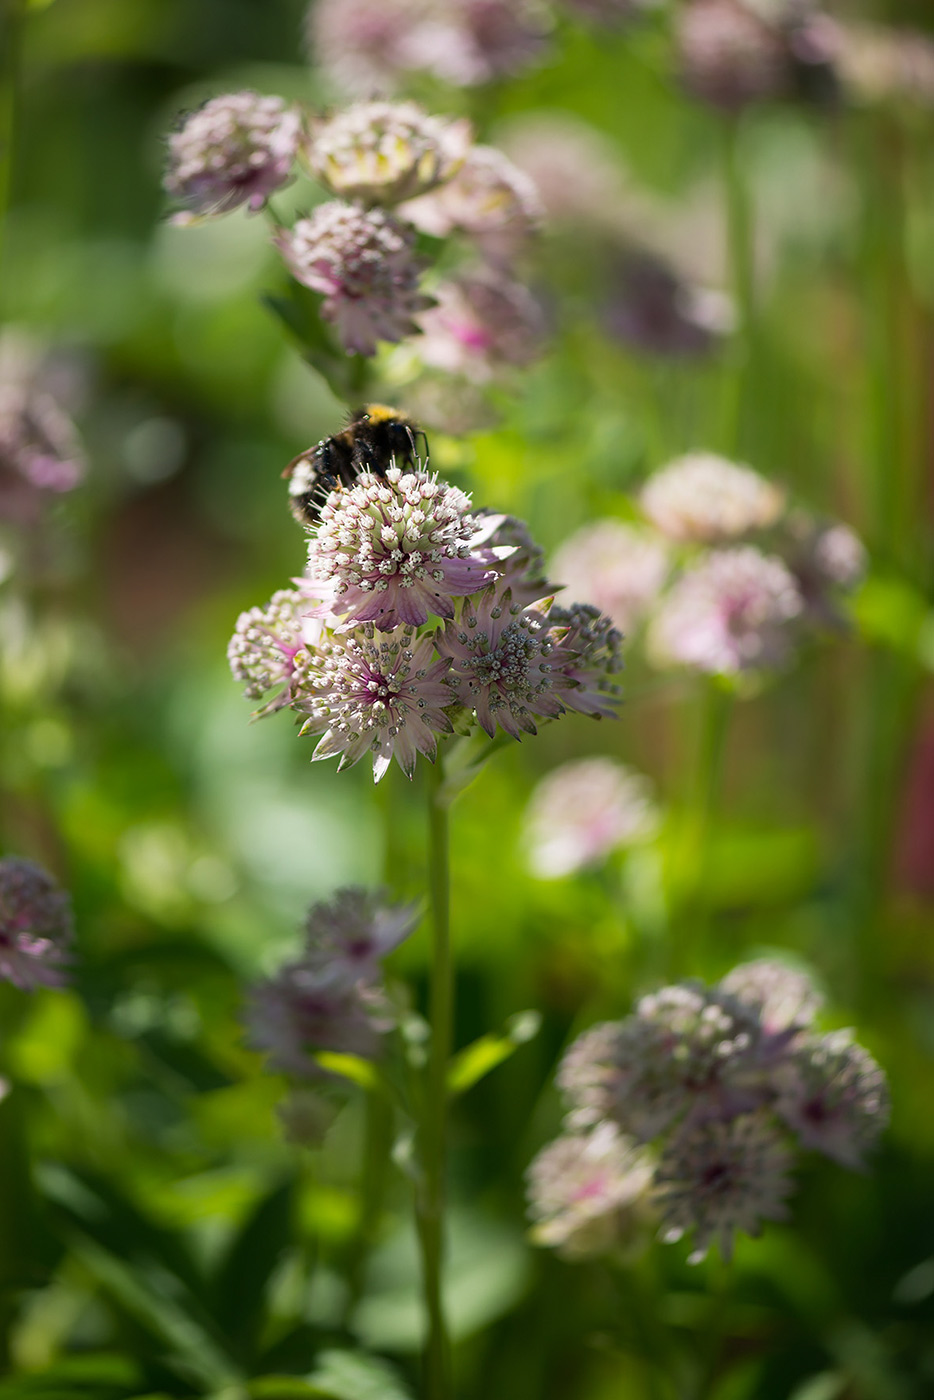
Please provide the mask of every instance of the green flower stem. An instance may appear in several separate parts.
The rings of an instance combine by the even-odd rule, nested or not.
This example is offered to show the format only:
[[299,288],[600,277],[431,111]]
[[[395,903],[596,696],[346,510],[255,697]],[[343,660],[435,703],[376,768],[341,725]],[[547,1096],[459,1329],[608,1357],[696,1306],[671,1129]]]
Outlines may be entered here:
[[422,1180],[415,1200],[422,1257],[424,1295],[428,1324],[425,1358],[425,1400],[448,1400],[452,1393],[450,1346],[442,1295],[444,1240],[445,1171],[447,1140],[447,1075],[452,1043],[453,999],[453,967],[451,955],[449,908],[450,897],[448,812],[443,792],[444,772],[440,755],[429,771],[427,783],[428,813],[430,922],[432,938],[429,1016],[431,1027],[421,1150]]

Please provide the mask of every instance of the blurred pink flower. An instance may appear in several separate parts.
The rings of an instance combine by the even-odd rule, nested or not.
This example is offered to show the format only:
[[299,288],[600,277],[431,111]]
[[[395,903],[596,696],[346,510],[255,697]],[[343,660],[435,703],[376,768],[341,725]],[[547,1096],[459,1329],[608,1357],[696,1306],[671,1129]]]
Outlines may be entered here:
[[556,1247],[568,1258],[584,1258],[634,1243],[651,1214],[650,1195],[654,1165],[648,1154],[618,1132],[614,1125],[605,1121],[588,1134],[564,1134],[543,1148],[526,1172],[530,1216],[533,1222],[532,1239],[540,1245]]
[[339,340],[348,353],[373,356],[380,340],[396,342],[418,331],[414,317],[432,303],[417,290],[421,266],[414,254],[414,232],[383,210],[363,208],[340,201],[334,201],[318,206],[309,218],[300,219],[291,230],[281,230],[275,240],[292,275],[301,283],[324,296],[321,315],[334,325]]
[[186,118],[180,128],[169,137],[169,166],[164,179],[165,190],[197,216],[220,215],[244,204],[253,212],[262,208],[269,196],[289,180],[298,142],[300,122],[296,109],[287,108],[282,98],[243,91],[213,98]]
[[663,540],[647,531],[615,519],[605,519],[583,527],[567,540],[554,556],[554,573],[563,586],[563,597],[592,601],[625,634],[635,628],[658,598],[670,568],[668,548]]
[[665,536],[675,541],[712,543],[726,541],[774,525],[785,508],[785,497],[782,490],[747,466],[737,464],[713,453],[699,452],[679,457],[650,476],[640,495],[641,506],[651,523]]
[[862,1168],[865,1154],[889,1122],[889,1098],[886,1077],[874,1058],[853,1040],[850,1030],[840,1030],[821,1037],[810,1036],[798,1043],[791,1058],[774,1075],[778,1094],[776,1111],[805,1147],[814,1148],[847,1167]]
[[687,568],[662,601],[650,625],[648,640],[650,654],[657,665],[684,665],[713,674],[729,675],[779,667],[788,660],[796,635],[795,625],[803,613],[803,601],[793,577],[782,561],[748,546],[726,550],[712,551]]
[[474,145],[453,178],[437,189],[402,206],[398,212],[420,229],[435,237],[445,237],[454,232],[465,233],[477,242],[488,259],[499,262],[509,261],[539,228],[543,217],[542,206],[532,180],[499,150],[491,146]]
[[531,870],[541,879],[556,879],[600,861],[613,851],[651,838],[658,830],[659,814],[648,778],[607,757],[596,757],[564,763],[542,779],[534,790],[526,812],[524,838]]
[[246,698],[259,699],[276,686],[282,687],[278,694],[264,706],[259,714],[266,715],[292,703],[294,684],[300,675],[307,648],[315,646],[322,636],[323,621],[307,616],[313,600],[304,592],[295,589],[278,591],[264,608],[254,607],[239,615],[227,654],[233,677],[244,684]]
[[84,455],[73,425],[51,396],[40,390],[34,382],[24,379],[17,382],[0,382],[0,518],[24,525],[35,521],[49,497],[71,491],[82,481],[85,469]]
[[70,898],[44,869],[29,860],[16,857],[0,857],[0,977],[23,989],[32,990],[38,987],[60,987],[66,982],[73,923]]
[[505,368],[527,365],[542,350],[544,335],[544,321],[540,306],[525,286],[492,269],[478,268],[443,283],[434,289],[435,304],[418,318],[423,334],[415,346],[419,359],[428,366],[462,377],[476,384],[489,383]]
[[313,175],[338,197],[367,204],[392,205],[423,194],[451,178],[462,163],[470,146],[471,132],[469,122],[430,116],[413,102],[370,101],[352,106],[330,117],[311,121],[305,151]]

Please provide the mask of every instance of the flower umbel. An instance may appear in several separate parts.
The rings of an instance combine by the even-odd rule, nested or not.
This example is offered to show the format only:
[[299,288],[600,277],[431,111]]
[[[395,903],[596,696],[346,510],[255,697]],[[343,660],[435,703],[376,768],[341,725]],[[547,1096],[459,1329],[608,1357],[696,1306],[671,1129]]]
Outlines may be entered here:
[[322,622],[307,616],[312,601],[303,593],[295,589],[277,591],[265,608],[255,607],[242,613],[237,621],[234,634],[228,646],[228,659],[234,678],[244,684],[247,699],[260,699],[278,684],[283,687],[263,708],[261,714],[271,713],[293,702],[293,682],[300,671],[306,648],[315,644],[322,635]]
[[605,519],[584,527],[566,540],[554,557],[554,573],[564,586],[563,591],[566,597],[589,599],[605,613],[622,632],[628,632],[639,624],[660,593],[670,568],[669,551],[664,541],[647,531],[614,519]]
[[464,493],[425,473],[408,473],[392,466],[383,477],[363,473],[351,489],[333,492],[322,511],[320,528],[310,542],[308,572],[310,590],[323,601],[321,611],[332,611],[349,625],[370,622],[386,632],[401,624],[419,627],[430,616],[453,617],[455,597],[471,594],[484,587],[494,574],[471,550],[471,540],[477,532],[477,523],[469,513],[470,500]]
[[794,625],[803,612],[803,602],[793,575],[779,558],[766,555],[751,545],[727,550],[712,551],[684,571],[661,603],[649,629],[649,649],[659,664],[682,664],[707,673],[728,675],[777,668],[787,661],[796,635]]
[[471,135],[468,123],[431,117],[413,102],[368,102],[354,105],[331,118],[313,122],[307,147],[308,160],[314,174],[334,195],[368,204],[392,205],[425,193],[453,176],[467,153]]
[[885,1075],[870,1053],[853,1042],[851,1031],[841,1030],[822,1037],[810,1036],[797,1047],[792,1059],[777,1076],[779,1091],[777,1112],[805,1146],[818,1150],[844,1166],[862,1168],[866,1150],[873,1145],[889,1120],[889,1097]]
[[545,1147],[534,1160],[527,1171],[529,1213],[534,1223],[531,1237],[539,1244],[558,1247],[569,1258],[583,1258],[635,1242],[650,1212],[649,1195],[654,1166],[648,1154],[618,1132],[614,1125],[606,1121],[588,1134],[564,1134]]
[[379,963],[412,933],[419,920],[419,904],[391,904],[383,894],[359,888],[347,888],[338,891],[330,900],[317,903],[309,910],[305,925],[306,941],[305,958],[308,963],[335,970],[359,980],[374,981],[379,975]]
[[282,98],[243,91],[214,98],[195,111],[169,139],[169,167],[164,178],[165,189],[196,215],[219,215],[245,204],[251,212],[261,209],[270,195],[288,181],[297,147],[300,123],[297,111],[287,108]]
[[374,779],[380,781],[394,756],[408,777],[413,775],[418,752],[434,761],[439,733],[451,733],[452,726],[443,708],[451,703],[450,691],[443,681],[450,662],[434,659],[430,638],[415,639],[413,627],[403,627],[384,635],[369,625],[352,632],[329,635],[311,655],[295,707],[308,715],[301,732],[322,735],[312,757],[316,760],[339,756],[339,769],[353,765],[368,753],[373,753]]
[[534,790],[526,815],[526,842],[532,871],[542,879],[556,879],[602,860],[610,851],[649,839],[657,832],[659,816],[648,778],[607,757],[596,757],[563,764],[545,777]]
[[417,290],[421,267],[414,254],[414,232],[382,209],[366,209],[340,200],[319,205],[310,217],[298,220],[291,230],[280,230],[276,242],[292,274],[299,282],[324,296],[321,313],[333,326],[346,352],[372,356],[379,341],[397,342],[418,330],[413,317],[432,303]]
[[73,928],[70,898],[44,869],[29,860],[16,857],[0,858],[0,977],[25,990],[62,986],[68,978],[66,968]]
[[778,488],[750,468],[710,453],[696,453],[678,459],[652,476],[642,490],[641,504],[650,521],[662,534],[675,541],[713,543],[726,541],[773,525],[784,510],[784,495]]
[[724,1259],[731,1257],[735,1232],[742,1231],[754,1237],[760,1235],[763,1221],[781,1221],[789,1217],[786,1199],[794,1188],[789,1174],[793,1164],[792,1154],[782,1137],[763,1114],[745,1114],[727,1121],[710,1120],[687,1125],[671,1142],[660,1160],[655,1179],[663,1221],[663,1238],[672,1242],[693,1230],[695,1247],[690,1262],[700,1262],[712,1243],[718,1243]]

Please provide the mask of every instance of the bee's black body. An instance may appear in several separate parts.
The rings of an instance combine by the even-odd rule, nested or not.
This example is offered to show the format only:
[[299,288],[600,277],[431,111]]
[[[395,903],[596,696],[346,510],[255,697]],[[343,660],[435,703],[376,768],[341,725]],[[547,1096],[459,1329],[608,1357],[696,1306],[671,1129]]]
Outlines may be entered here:
[[342,432],[322,441],[293,460],[282,474],[289,479],[289,502],[292,513],[301,524],[310,526],[318,523],[322,506],[330,492],[339,486],[350,487],[366,471],[382,477],[391,465],[414,467],[419,461],[418,440],[425,446],[423,460],[427,460],[427,441],[423,432],[416,424],[394,409],[381,404],[370,404],[361,409]]

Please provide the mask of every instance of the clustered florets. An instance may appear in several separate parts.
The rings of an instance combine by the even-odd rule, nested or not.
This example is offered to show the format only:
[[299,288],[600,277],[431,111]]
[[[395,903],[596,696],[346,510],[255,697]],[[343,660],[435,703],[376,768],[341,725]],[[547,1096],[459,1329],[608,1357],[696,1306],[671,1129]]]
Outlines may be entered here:
[[[687,981],[641,999],[631,1017],[595,1026],[572,1043],[559,1068],[558,1083],[569,1104],[565,1147],[560,1158],[555,1143],[545,1150],[546,1167],[534,1163],[529,1175],[532,1218],[551,1223],[551,1243],[572,1244],[580,1226],[587,1226],[581,1244],[597,1238],[604,1249],[616,1239],[612,1228],[599,1233],[592,1219],[581,1220],[577,1203],[578,1175],[569,1168],[565,1179],[546,1164],[587,1158],[587,1143],[610,1124],[619,1139],[617,1150],[641,1148],[652,1165],[639,1205],[659,1217],[663,1237],[672,1241],[693,1230],[697,1259],[715,1242],[728,1257],[737,1231],[758,1235],[763,1221],[786,1218],[795,1142],[857,1169],[889,1119],[886,1078],[874,1059],[843,1030],[821,1036],[812,1025],[822,1001],[804,973],[764,959],[737,967],[715,987]],[[610,1192],[604,1190],[605,1211],[595,1204],[594,1215],[614,1211]],[[542,1173],[549,1179],[547,1195],[543,1194]]]
[[190,115],[169,139],[169,166],[165,178],[165,190],[196,216],[220,215],[245,204],[252,212],[262,208],[271,194],[288,182],[297,150],[300,127],[300,115],[280,98],[244,91],[214,98]]
[[587,591],[615,621],[631,630],[646,622],[649,660],[659,667],[681,666],[733,679],[761,675],[786,665],[808,633],[847,625],[841,599],[858,585],[866,568],[866,554],[856,535],[844,524],[820,521],[802,508],[788,508],[784,492],[751,469],[707,452],[677,459],[651,476],[637,499],[648,525],[639,527],[614,519],[586,526],[564,544],[556,558],[556,572]]
[[375,1059],[381,1051],[383,1037],[396,1022],[382,984],[381,961],[413,931],[419,918],[416,905],[391,905],[380,895],[357,889],[346,889],[310,909],[305,924],[305,945],[299,957],[253,988],[248,1001],[247,1024],[252,1043],[269,1054],[271,1064],[277,1069],[308,1079],[327,1073],[315,1057],[320,1051]]
[[617,703],[621,637],[610,620],[586,604],[555,609],[541,565],[542,554],[521,523],[508,517],[473,515],[469,496],[426,472],[390,466],[382,477],[363,472],[353,486],[331,492],[310,539],[308,573],[295,590],[278,592],[269,605],[242,613],[229,648],[230,666],[252,700],[279,688],[260,715],[288,705],[303,719],[302,733],[320,736],[313,758],[339,757],[342,768],[372,754],[377,781],[394,758],[411,777],[419,753],[434,760],[438,737],[471,716],[492,737],[498,727],[514,737],[536,732],[536,719],[556,718],[571,709],[595,717],[612,715]]
[[24,989],[61,986],[66,980],[73,926],[70,898],[47,872],[31,861],[16,857],[0,858],[0,978]]
[[17,524],[30,524],[41,511],[43,501],[74,489],[84,476],[84,455],[71,421],[51,396],[27,379],[11,380],[0,383],[0,520],[9,520]]
[[[505,365],[525,363],[538,349],[541,318],[531,293],[511,276],[511,262],[540,224],[540,207],[532,181],[496,149],[473,144],[469,122],[430,115],[413,102],[366,101],[327,117],[307,117],[278,98],[242,92],[214,99],[190,116],[170,139],[165,189],[188,208],[181,221],[225,213],[242,204],[256,210],[289,178],[297,157],[332,198],[275,232],[274,241],[293,279],[322,297],[320,311],[344,353],[374,356],[380,342],[396,343],[430,329],[435,363],[466,355],[466,362],[442,365],[448,372],[480,382]],[[456,314],[422,325],[420,320],[436,303],[420,284],[429,264],[414,249],[419,229],[439,237],[465,235],[488,264],[441,286],[439,300],[456,304]]]
[[535,788],[526,813],[525,840],[531,870],[542,879],[555,879],[600,861],[612,851],[652,839],[659,827],[659,813],[648,778],[607,757],[595,757],[566,763],[550,772]]

